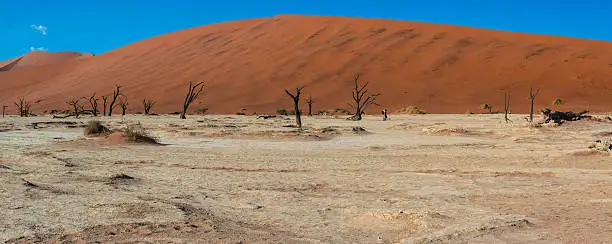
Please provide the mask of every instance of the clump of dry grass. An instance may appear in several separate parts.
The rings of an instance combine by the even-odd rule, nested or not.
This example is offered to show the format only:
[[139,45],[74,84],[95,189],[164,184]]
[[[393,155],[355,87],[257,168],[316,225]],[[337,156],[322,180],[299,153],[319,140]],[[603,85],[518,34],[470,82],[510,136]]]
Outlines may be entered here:
[[129,124],[124,131],[125,135],[127,141],[141,143],[159,144],[158,139],[150,135],[146,129],[139,122],[134,124]]
[[466,129],[462,128],[436,128],[430,127],[428,128],[424,128],[422,129],[422,133],[428,135],[467,135],[472,134],[472,132]]
[[400,111],[401,113],[414,114],[427,114],[427,113],[416,106],[410,106]]
[[97,120],[92,120],[87,123],[84,128],[84,135],[89,136],[96,136],[107,135],[111,133],[112,132],[99,121]]

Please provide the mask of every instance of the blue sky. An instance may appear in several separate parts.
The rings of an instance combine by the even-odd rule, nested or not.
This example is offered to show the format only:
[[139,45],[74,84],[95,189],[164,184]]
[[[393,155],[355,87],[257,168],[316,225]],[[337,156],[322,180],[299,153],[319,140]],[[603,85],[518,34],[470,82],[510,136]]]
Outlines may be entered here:
[[37,0],[0,0],[0,60],[6,60],[29,52],[31,47],[37,48],[42,47],[50,51],[75,51],[99,54],[153,36],[191,27],[232,20],[288,14],[327,15],[382,18],[451,24],[521,32],[558,35],[612,41],[612,0],[483,0],[479,1],[465,0],[387,1],[383,0],[371,1],[320,0],[300,1],[282,0],[242,1],[173,0],[169,1],[151,0],[67,0],[59,1]]

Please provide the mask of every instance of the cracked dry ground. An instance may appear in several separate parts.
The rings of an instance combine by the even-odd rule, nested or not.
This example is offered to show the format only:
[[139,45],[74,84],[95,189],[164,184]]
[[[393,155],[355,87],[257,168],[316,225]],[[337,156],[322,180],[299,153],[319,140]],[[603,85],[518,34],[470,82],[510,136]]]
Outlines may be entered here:
[[[4,119],[0,124],[0,242],[17,243],[85,243],[89,242],[206,243],[609,243],[612,238],[612,155],[588,148],[590,144],[612,130],[612,124],[599,120],[569,122],[559,127],[528,127],[519,122],[507,125],[497,115],[438,115],[396,116],[384,122],[373,116],[357,122],[328,117],[305,118],[306,132],[299,134],[292,131],[290,118],[259,119],[251,116],[195,116],[183,121],[167,116],[129,116],[100,119],[112,129],[119,129],[130,123],[139,121],[166,145],[161,146],[123,143],[103,138],[83,138],[81,126],[90,118],[55,120],[45,117]],[[364,127],[367,132],[353,133],[354,126]],[[521,121],[523,116],[513,115],[513,121]]]

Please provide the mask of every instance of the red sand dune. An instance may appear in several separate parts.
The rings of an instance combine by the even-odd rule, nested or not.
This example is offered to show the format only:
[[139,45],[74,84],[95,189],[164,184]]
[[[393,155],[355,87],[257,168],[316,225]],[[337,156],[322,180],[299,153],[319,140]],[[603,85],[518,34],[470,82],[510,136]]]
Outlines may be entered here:
[[61,52],[53,53],[41,51],[34,51],[25,55],[8,61],[0,62],[0,72],[3,72],[20,69],[31,67],[36,67],[43,66],[60,63],[77,58],[88,57],[93,56],[91,55],[83,54],[75,52]]
[[[543,88],[536,102],[538,108],[550,106],[556,96],[566,101],[561,109],[588,109],[595,112],[612,111],[612,43],[569,38],[506,32],[454,26],[391,20],[283,15],[278,17],[229,22],[189,29],[145,40],[90,58],[74,59],[38,67],[0,72],[0,103],[10,104],[21,94],[32,100],[43,99],[32,108],[37,112],[53,109],[69,109],[65,102],[71,96],[85,96],[95,92],[99,95],[110,95],[114,84],[121,84],[130,102],[130,112],[142,111],[141,101],[145,96],[157,101],[152,112],[163,113],[180,111],[188,81],[210,81],[207,91],[193,108],[206,107],[213,113],[234,113],[245,107],[248,112],[273,112],[279,108],[291,108],[291,101],[282,89],[307,85],[304,96],[313,95],[314,110],[345,107],[350,98],[353,74],[360,72],[364,81],[370,81],[370,90],[383,93],[378,103],[394,111],[414,104],[431,113],[462,113],[468,110],[479,111],[479,104],[490,103],[495,109],[503,107],[503,88],[511,93],[513,113],[524,113],[528,111],[528,91],[530,86]],[[369,113],[379,113],[373,106]]]

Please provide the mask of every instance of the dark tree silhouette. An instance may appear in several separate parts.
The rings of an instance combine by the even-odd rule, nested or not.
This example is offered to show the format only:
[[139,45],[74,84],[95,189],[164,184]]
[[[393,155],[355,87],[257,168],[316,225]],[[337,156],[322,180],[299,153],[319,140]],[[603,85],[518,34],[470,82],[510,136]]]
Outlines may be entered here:
[[75,118],[78,118],[82,109],[82,105],[80,104],[81,98],[73,98],[69,100],[66,103],[72,107],[74,114]]
[[530,88],[530,92],[529,96],[530,102],[530,113],[529,122],[533,122],[534,106],[534,101],[538,94],[539,94],[540,90],[540,88],[539,87],[535,93],[533,92],[533,88]]
[[310,97],[306,100],[306,102],[308,106],[308,116],[312,116],[312,105],[313,103],[312,96],[308,96]]
[[144,109],[144,113],[145,115],[149,115],[152,107],[155,103],[155,102],[151,100],[147,100],[145,97],[142,102]]
[[296,118],[296,123],[298,127],[299,130],[302,130],[301,113],[300,109],[299,108],[299,101],[301,93],[304,87],[299,87],[301,88],[296,88],[295,94],[293,94],[288,90],[285,89],[285,92],[291,97],[293,101]]
[[108,116],[112,116],[112,112],[113,108],[114,107],[118,97],[121,95],[120,90],[121,86],[117,85],[116,84],[115,91],[113,91],[113,96],[108,108]]
[[96,98],[96,94],[94,92],[89,98],[85,98],[88,99],[91,109],[92,115],[94,116],[98,116],[98,104],[99,98]]
[[103,101],[103,115],[101,116],[106,116],[107,114],[107,104],[109,96],[101,96],[101,97]]
[[5,115],[5,111],[8,106],[4,105],[2,107],[2,116],[4,119]]
[[183,109],[180,115],[181,120],[182,119],[186,119],[187,110],[191,103],[197,99],[202,91],[205,85],[205,82],[200,82],[194,85],[192,81],[190,81],[189,84],[189,88],[188,92],[185,97],[185,99],[183,105]]
[[352,117],[348,118],[350,120],[362,120],[362,114],[371,104],[378,105],[375,101],[378,96],[382,94],[378,93],[374,94],[369,94],[367,88],[369,82],[367,82],[362,86],[359,85],[359,80],[360,76],[358,73],[354,78],[354,88],[352,94],[353,103],[347,104],[355,111]]
[[28,117],[30,114],[31,101],[26,100],[24,97],[20,97],[18,101],[14,103],[19,111],[20,117]]
[[124,116],[126,115],[126,111],[128,107],[128,104],[127,97],[123,95],[119,98],[118,103],[118,104],[122,110],[122,116]]

